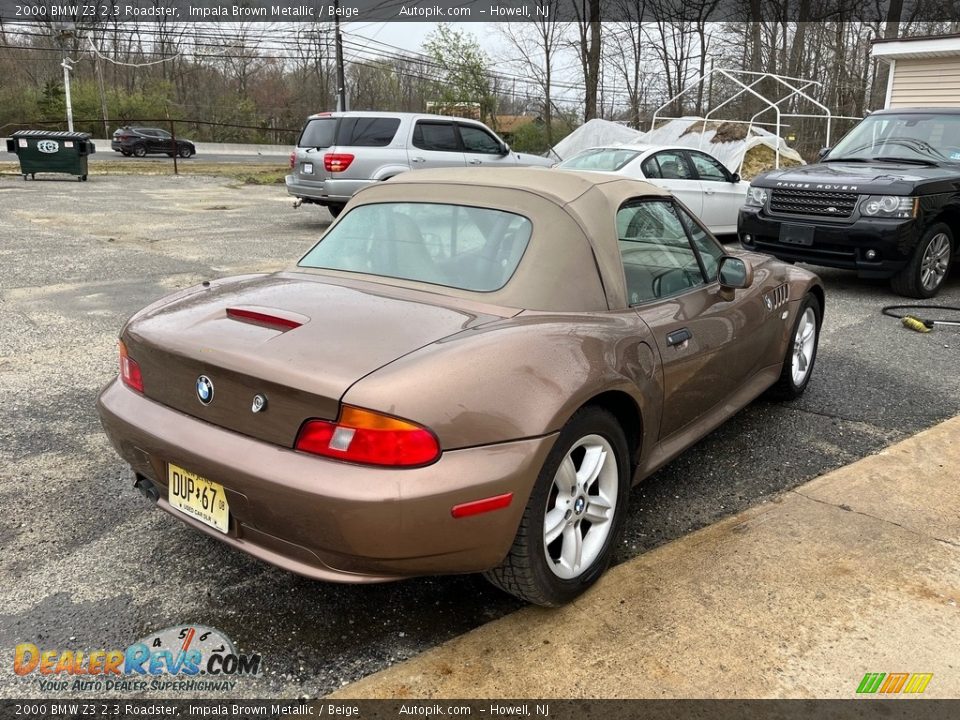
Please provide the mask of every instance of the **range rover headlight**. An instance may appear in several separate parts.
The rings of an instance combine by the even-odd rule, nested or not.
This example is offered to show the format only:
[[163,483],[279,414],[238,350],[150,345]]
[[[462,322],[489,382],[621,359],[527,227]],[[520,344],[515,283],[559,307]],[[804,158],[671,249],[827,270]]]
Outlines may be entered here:
[[860,211],[862,215],[870,217],[905,218],[911,218],[916,217],[918,202],[918,198],[887,195],[871,195],[863,198],[860,205]]
[[751,186],[748,187],[745,205],[753,207],[763,207],[766,203],[768,195],[768,192],[766,188]]

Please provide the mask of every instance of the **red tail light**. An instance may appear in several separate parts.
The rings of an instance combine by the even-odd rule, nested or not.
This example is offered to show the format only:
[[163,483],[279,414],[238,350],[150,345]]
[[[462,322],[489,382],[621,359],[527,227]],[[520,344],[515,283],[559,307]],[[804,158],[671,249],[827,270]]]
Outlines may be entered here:
[[360,464],[399,467],[423,466],[436,460],[440,454],[440,446],[436,437],[430,430],[410,422],[351,406],[344,406],[336,422],[315,419],[307,421],[300,430],[295,447],[298,450],[326,457]]
[[291,169],[295,168],[296,156],[296,151],[292,151],[290,154],[289,159],[289,165]]
[[350,165],[354,159],[355,155],[344,153],[328,153],[324,155],[324,167],[327,172],[341,172],[346,170]]
[[119,344],[119,354],[120,374],[121,378],[125,385],[138,392],[143,393],[143,383],[141,371],[139,365],[136,361],[129,357],[125,344],[121,341]]

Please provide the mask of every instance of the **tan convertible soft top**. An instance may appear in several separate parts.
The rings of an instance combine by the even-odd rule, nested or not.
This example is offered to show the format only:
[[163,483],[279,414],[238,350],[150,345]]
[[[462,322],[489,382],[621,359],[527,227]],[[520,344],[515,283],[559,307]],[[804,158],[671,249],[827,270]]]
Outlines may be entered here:
[[[593,311],[625,308],[627,304],[622,265],[617,241],[616,214],[621,205],[630,198],[670,196],[668,192],[648,183],[612,174],[529,168],[458,168],[414,171],[402,174],[386,182],[371,186],[358,193],[347,206],[347,211],[358,205],[388,202],[425,202],[459,204],[500,209],[522,215],[531,220],[534,228],[530,243],[512,279],[500,290],[484,293],[445,288],[444,293],[508,307],[551,311]],[[423,283],[389,280],[391,284],[423,288]]]

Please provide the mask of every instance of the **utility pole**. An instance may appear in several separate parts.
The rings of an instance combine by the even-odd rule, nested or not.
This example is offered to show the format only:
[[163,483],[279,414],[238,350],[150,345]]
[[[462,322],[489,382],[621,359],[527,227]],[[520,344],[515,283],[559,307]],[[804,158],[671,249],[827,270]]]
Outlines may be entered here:
[[335,55],[337,78],[337,110],[343,112],[347,111],[344,64],[343,56],[342,37],[340,30],[339,13],[339,0],[334,0],[334,19],[335,41]]
[[71,61],[67,54],[67,41],[74,36],[75,26],[58,23],[59,29],[57,32],[58,40],[62,48],[63,54],[63,58],[61,63],[64,73],[64,80],[65,100],[68,129],[71,133],[74,130],[73,121],[70,81]]
[[68,129],[72,133],[74,129],[71,98],[70,77],[70,73],[72,69],[69,58],[64,58],[61,64],[64,71],[64,78],[65,98]]
[[99,53],[94,53],[94,67],[98,85],[98,92],[100,101],[103,126],[104,138],[110,138],[108,126],[108,110],[101,59]]

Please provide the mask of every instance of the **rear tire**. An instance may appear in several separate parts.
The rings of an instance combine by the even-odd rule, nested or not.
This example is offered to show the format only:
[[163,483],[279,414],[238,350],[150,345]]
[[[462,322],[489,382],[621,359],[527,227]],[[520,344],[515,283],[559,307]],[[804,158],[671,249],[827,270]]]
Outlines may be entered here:
[[327,209],[333,218],[337,218],[341,213],[345,206],[345,204],[337,203],[339,204],[331,204],[327,205]]
[[528,602],[544,606],[560,606],[570,601],[588,589],[606,570],[622,531],[630,487],[630,468],[624,431],[614,416],[602,408],[588,406],[578,411],[561,431],[541,470],[528,502],[512,547],[501,565],[485,573],[486,579],[504,591]]
[[955,246],[953,235],[949,227],[943,223],[935,223],[924,233],[907,266],[891,279],[891,286],[894,292],[900,295],[913,298],[925,299],[933,297],[938,293],[950,271]]
[[818,349],[820,329],[822,322],[822,311],[819,300],[812,294],[807,294],[800,306],[791,334],[780,377],[767,393],[776,400],[792,400],[801,396],[809,383],[813,371]]
[[145,157],[147,153],[145,147],[142,145],[137,145],[132,151],[133,155],[139,158]]

